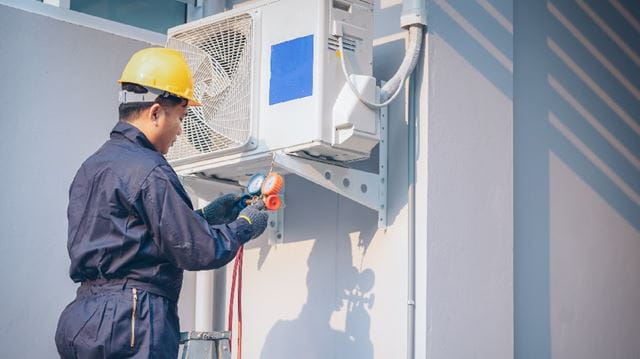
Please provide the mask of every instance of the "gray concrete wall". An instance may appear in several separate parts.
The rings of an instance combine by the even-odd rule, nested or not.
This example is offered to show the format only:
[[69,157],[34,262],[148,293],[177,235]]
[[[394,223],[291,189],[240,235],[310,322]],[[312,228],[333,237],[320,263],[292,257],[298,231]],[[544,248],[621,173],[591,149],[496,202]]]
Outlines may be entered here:
[[[51,13],[51,17],[16,9],[0,3],[0,106],[2,113],[0,128],[3,138],[0,142],[0,157],[3,169],[0,209],[0,282],[2,295],[0,299],[0,345],[3,358],[55,358],[54,332],[59,314],[75,295],[75,286],[68,277],[69,262],[66,250],[67,225],[66,212],[68,187],[82,161],[93,152],[108,138],[110,130],[117,120],[117,80],[129,56],[137,49],[148,46],[147,42],[130,39],[68,21],[94,21],[78,15],[67,21],[57,20],[63,10],[32,1],[27,4],[34,12]],[[144,37],[144,32],[114,26],[116,30]],[[92,26],[106,26],[99,21]]]
[[515,256],[515,334],[517,358],[640,358],[640,312],[636,309],[640,296],[640,280],[637,274],[640,267],[640,96],[640,9],[636,0],[516,1],[515,14]]

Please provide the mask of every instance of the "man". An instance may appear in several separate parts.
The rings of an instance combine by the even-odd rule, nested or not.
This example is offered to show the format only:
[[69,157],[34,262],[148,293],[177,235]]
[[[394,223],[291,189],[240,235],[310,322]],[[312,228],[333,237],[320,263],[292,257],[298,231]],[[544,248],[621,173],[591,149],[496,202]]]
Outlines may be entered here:
[[162,48],[148,48],[135,53],[121,75],[120,121],[114,128],[108,141],[83,163],[70,187],[68,214],[68,249],[71,261],[70,276],[74,282],[81,282],[76,299],[65,308],[59,320],[56,338],[58,352],[62,358],[176,358],[178,353],[179,325],[177,302],[182,283],[183,270],[201,270],[219,268],[233,259],[240,246],[263,232],[268,222],[263,203],[240,210],[235,196],[229,195],[222,197],[200,210],[194,211],[191,202],[175,173],[163,156],[181,132],[181,121],[188,107],[201,105],[194,99],[191,73],[182,55],[176,51]]

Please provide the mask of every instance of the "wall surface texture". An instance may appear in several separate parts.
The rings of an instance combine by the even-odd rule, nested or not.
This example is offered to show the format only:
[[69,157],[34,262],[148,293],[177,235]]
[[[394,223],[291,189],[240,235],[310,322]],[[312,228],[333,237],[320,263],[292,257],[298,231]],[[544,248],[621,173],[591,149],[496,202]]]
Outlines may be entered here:
[[640,296],[640,101],[640,6],[634,0],[553,0],[549,1],[517,1],[515,9],[514,89],[515,127],[514,135],[515,169],[515,327],[516,357],[520,359],[617,358],[640,358],[640,313],[637,308]]
[[[80,164],[106,140],[117,119],[117,80],[129,56],[136,50],[149,44],[0,4],[0,106],[2,110],[0,129],[4,139],[0,143],[0,156],[4,168],[3,173],[0,206],[0,282],[3,289],[0,301],[0,344],[3,358],[52,358],[56,356],[54,334],[58,316],[75,295],[75,286],[68,277],[69,260],[66,252],[67,223],[66,218],[67,190]],[[45,9],[51,6],[34,2],[37,7]]]
[[511,358],[513,354],[513,194],[512,189],[513,163],[512,142],[513,120],[513,6],[511,0],[491,1],[469,1],[429,0],[428,75],[422,83],[421,105],[426,107],[428,115],[426,132],[428,189],[426,222],[427,238],[427,357],[433,359],[460,358]]

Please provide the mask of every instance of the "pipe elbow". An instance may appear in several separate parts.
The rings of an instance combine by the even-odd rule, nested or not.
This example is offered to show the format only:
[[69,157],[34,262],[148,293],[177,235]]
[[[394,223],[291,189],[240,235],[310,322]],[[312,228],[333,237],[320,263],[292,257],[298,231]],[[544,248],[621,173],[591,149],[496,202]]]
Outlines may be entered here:
[[380,94],[382,101],[385,101],[395,94],[404,81],[412,72],[414,70],[417,63],[422,45],[423,31],[423,25],[419,24],[414,24],[409,26],[408,30],[409,34],[409,39],[406,53],[402,62],[397,72],[383,87]]

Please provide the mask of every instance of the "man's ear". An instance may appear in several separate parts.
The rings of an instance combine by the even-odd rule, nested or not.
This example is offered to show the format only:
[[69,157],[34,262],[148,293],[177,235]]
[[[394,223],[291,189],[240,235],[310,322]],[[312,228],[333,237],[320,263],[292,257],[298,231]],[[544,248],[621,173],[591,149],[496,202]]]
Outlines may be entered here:
[[154,124],[156,126],[158,125],[158,121],[161,114],[162,108],[160,104],[156,103],[155,103],[148,109],[149,118]]

